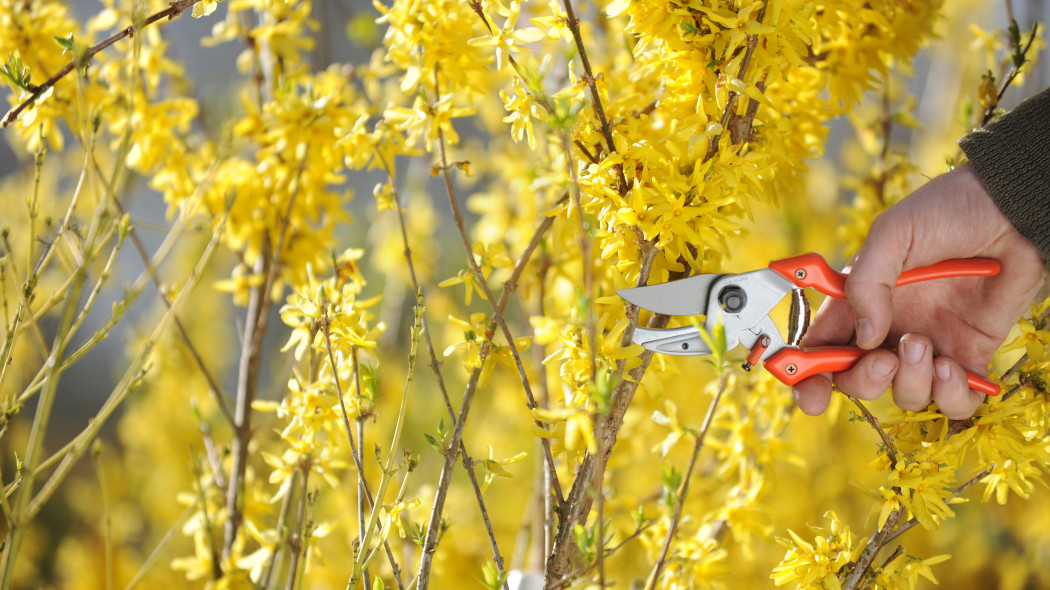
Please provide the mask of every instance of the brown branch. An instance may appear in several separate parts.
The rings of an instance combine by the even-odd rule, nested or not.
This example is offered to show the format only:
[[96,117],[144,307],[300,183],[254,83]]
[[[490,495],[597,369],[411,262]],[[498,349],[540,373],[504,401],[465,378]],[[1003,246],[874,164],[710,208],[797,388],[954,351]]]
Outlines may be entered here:
[[880,549],[891,540],[892,534],[906,509],[902,507],[892,512],[882,528],[868,542],[860,557],[847,576],[842,585],[843,590],[855,590],[877,555]]
[[[358,474],[359,495],[367,500],[368,509],[372,509],[375,502],[365,475],[362,455],[363,447],[355,444],[349,421],[344,399],[344,394],[338,374],[338,365],[335,359],[330,339],[330,320],[326,313],[322,326],[328,356],[338,396],[343,423],[346,430],[356,470]],[[400,576],[401,571],[387,540],[383,538],[383,544],[397,585],[400,590],[406,589]],[[359,367],[356,348],[352,348],[354,376],[358,395],[362,395],[358,379]],[[363,539],[363,523],[358,537]],[[368,578],[367,569],[364,573],[364,580]],[[361,551],[368,549],[362,546]]]
[[[995,111],[1004,96],[1006,91],[1010,85],[1020,73],[1020,67],[1013,67],[1002,84],[997,94],[995,104],[989,105],[986,109],[981,122],[982,127],[988,124],[995,115]],[[1032,46],[1037,35],[1038,27],[1038,22],[1034,24],[1029,40],[1021,52],[1021,56],[1026,58],[1028,52]]]
[[[849,573],[842,585],[843,590],[855,590],[871,565],[881,548],[888,544],[913,527],[918,524],[918,520],[913,518],[897,526],[906,510],[903,506],[891,513],[883,527],[868,542],[860,557]],[[984,470],[957,488],[953,494],[953,498],[960,496],[989,474],[994,466]]]
[[[419,572],[416,577],[419,589],[424,590],[429,582],[429,574],[436,545],[442,511],[451,476],[451,469],[457,453],[449,451],[446,455],[439,480],[423,546]],[[532,254],[539,244],[542,237],[553,223],[553,217],[545,217],[517,262],[498,301],[494,304],[494,316],[489,322],[485,333],[490,335],[495,331],[498,317],[503,313],[511,295],[517,288],[519,279]],[[484,340],[479,351],[479,364],[472,372],[464,392],[459,412],[456,417],[448,447],[453,450],[461,445],[464,425],[475,394],[482,367],[490,351],[490,340]],[[557,494],[557,499],[561,504],[561,494],[556,475],[551,478]],[[548,464],[553,473],[553,461],[549,454],[549,442],[545,446],[548,451]],[[567,200],[567,195],[558,202]]]
[[[594,569],[597,564],[597,560],[595,563],[573,571],[568,574],[559,580],[545,586],[545,590],[560,590],[567,587],[578,577]],[[610,557],[629,543],[638,537],[657,522],[654,518],[639,526],[631,534],[609,550],[604,552],[606,558]]]
[[694,446],[676,503],[672,519],[662,546],[660,554],[651,574],[647,587],[651,590],[655,590],[662,570],[666,562],[668,554],[680,521],[687,496],[693,471],[697,462],[699,454],[703,447],[706,436],[713,421],[713,417],[720,401],[726,390],[728,382],[728,372],[724,372],[719,381],[718,389],[708,408],[700,430],[695,439]]
[[[504,568],[504,564],[476,475],[473,468],[474,462],[461,439],[457,450],[461,453],[461,459],[475,494],[493,553],[494,562],[502,574]],[[377,156],[386,172],[392,189],[403,243],[403,252],[414,289],[417,293],[422,293],[416,274],[405,222],[404,212],[392,169],[381,153],[377,152]],[[439,389],[453,425],[455,424],[456,414],[450,401],[430,334],[424,311],[421,318],[424,339],[430,356],[430,367],[438,381]],[[518,279],[527,261],[538,246],[542,238],[553,223],[553,218],[545,216],[543,221],[534,233],[515,268],[515,273],[504,288],[512,291],[516,289]],[[559,205],[568,199],[567,195],[558,200]]]
[[[559,522],[554,538],[552,551],[547,561],[545,575],[548,584],[565,576],[578,552],[578,548],[571,536],[573,525],[585,519],[590,510],[591,497],[585,492],[589,487],[593,487],[593,465],[596,459],[593,454],[587,452],[577,471],[576,477],[559,513]],[[598,441],[599,449],[606,462],[611,453],[624,417],[643,376],[651,362],[654,352],[646,350],[640,356],[640,364],[628,373],[628,377],[620,381],[614,391],[610,410],[604,417],[605,423],[602,430],[602,440]],[[654,329],[665,328],[669,320],[669,316],[654,314],[647,327]]]
[[[493,312],[492,321],[496,322],[505,337],[526,396],[527,406],[530,411],[538,407],[513,337],[503,316],[505,302],[502,296],[500,300],[504,305],[498,306],[486,279],[476,260],[472,245],[466,231],[463,217],[460,211],[447,160],[445,143],[443,131],[438,128],[438,144],[440,161],[447,195],[453,215],[455,225],[464,245],[469,263],[476,280]],[[549,440],[543,437],[545,459],[554,473],[554,463]],[[555,494],[559,503],[563,500],[558,478],[553,478],[552,482],[555,487]],[[546,431],[546,425],[534,418],[535,426]],[[435,93],[440,96],[438,89],[438,73],[435,69]],[[485,335],[489,341],[494,332],[490,326]]]
[[[738,71],[737,78],[743,81],[757,45],[758,34],[748,35],[745,52]],[[724,134],[739,95],[735,90],[729,90],[726,105],[720,119],[720,124]],[[702,162],[707,162],[717,154],[719,141],[721,133],[711,137],[708,144],[708,149]],[[756,16],[757,23],[761,23],[767,8],[768,0],[763,0],[763,4]],[[746,123],[749,130],[757,109],[753,110],[749,106]]]
[[242,352],[238,367],[238,380],[232,452],[231,474],[227,491],[227,519],[225,523],[223,558],[229,558],[243,517],[242,504],[244,486],[252,428],[251,424],[252,412],[251,406],[255,398],[258,380],[263,338],[267,328],[271,298],[270,293],[280,268],[282,252],[290,223],[292,209],[301,189],[301,178],[307,162],[308,153],[304,153],[295,178],[295,183],[280,221],[280,229],[276,243],[271,252],[263,247],[263,254],[256,264],[256,272],[265,274],[265,282],[251,290],[242,341]]
[[877,418],[856,398],[847,394],[846,397],[860,409],[865,419],[873,428],[882,440],[887,454],[889,456],[891,469],[895,469],[897,462],[896,449],[889,437],[882,428]]
[[[566,24],[572,33],[584,71],[582,78],[588,85],[592,98],[593,107],[598,118],[603,136],[606,142],[609,153],[616,153],[617,149],[611,133],[611,129],[602,105],[600,94],[597,87],[595,77],[582,39],[579,21],[575,15],[571,0],[562,0],[566,13]],[[618,190],[621,195],[625,195],[629,187],[623,173],[623,166],[617,166],[617,172],[619,185]]]
[[0,122],[0,128],[6,127],[16,120],[22,112],[35,102],[44,93],[78,66],[85,67],[95,55],[122,39],[133,36],[136,31],[146,27],[162,19],[170,20],[178,17],[181,13],[202,0],[176,0],[169,3],[169,7],[151,15],[144,20],[141,25],[132,24],[95,45],[87,49],[82,56],[77,57],[53,75],[41,85],[34,88],[27,99],[9,111]]

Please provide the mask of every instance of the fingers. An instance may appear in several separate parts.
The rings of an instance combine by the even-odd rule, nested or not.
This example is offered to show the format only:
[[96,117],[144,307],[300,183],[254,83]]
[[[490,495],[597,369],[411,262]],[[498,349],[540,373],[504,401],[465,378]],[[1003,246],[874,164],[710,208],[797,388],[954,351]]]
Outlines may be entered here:
[[932,391],[932,398],[943,414],[952,419],[959,420],[971,417],[976,411],[985,398],[984,394],[971,390],[968,385],[964,369],[952,359],[942,357],[933,360],[934,375]]
[[855,329],[857,345],[865,349],[873,349],[881,344],[889,332],[893,314],[891,293],[904,266],[909,246],[906,236],[910,234],[910,223],[907,216],[887,222],[881,216],[872,226],[864,245],[857,253],[853,267],[845,283],[845,294],[855,317]]
[[900,368],[893,380],[893,400],[900,408],[912,411],[920,411],[928,406],[932,395],[933,369],[932,344],[928,338],[917,334],[906,334],[900,340],[897,353],[899,358]]
[[793,390],[797,405],[806,415],[815,416],[822,414],[827,408],[830,402],[832,393],[832,381],[829,374],[818,374],[801,381],[794,386]]
[[[875,400],[892,385],[894,402],[902,409],[921,412],[933,401],[944,415],[952,419],[960,420],[972,417],[986,396],[969,388],[965,371],[956,361],[946,357],[933,358],[933,347],[929,339],[917,334],[908,334],[901,338],[897,352],[885,349],[876,349],[857,362],[851,370],[834,374],[834,383],[843,391],[859,399]],[[818,415],[827,410],[833,390],[831,374],[821,374],[803,380],[793,387],[798,408],[808,415]]]
[[858,361],[851,370],[834,375],[835,382],[842,390],[859,399],[866,400],[874,400],[887,390],[897,374],[899,365],[898,356],[892,351],[884,349],[878,349],[869,353]]

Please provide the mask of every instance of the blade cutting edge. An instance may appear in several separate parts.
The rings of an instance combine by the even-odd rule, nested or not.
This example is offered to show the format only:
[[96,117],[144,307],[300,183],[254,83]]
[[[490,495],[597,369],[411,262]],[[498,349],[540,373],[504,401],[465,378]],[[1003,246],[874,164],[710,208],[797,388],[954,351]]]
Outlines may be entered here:
[[666,315],[694,315],[706,313],[711,286],[725,274],[704,274],[688,278],[661,284],[618,290],[617,294],[630,303],[644,309]]

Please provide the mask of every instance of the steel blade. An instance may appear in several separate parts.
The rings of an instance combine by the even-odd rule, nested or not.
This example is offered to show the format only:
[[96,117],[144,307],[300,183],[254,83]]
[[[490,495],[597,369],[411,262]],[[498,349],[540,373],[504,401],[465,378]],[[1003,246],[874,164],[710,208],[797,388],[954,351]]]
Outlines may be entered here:
[[620,290],[616,293],[625,300],[641,308],[666,315],[693,315],[706,314],[710,287],[725,274],[704,274],[688,278],[661,284]]
[[665,354],[683,356],[705,355],[711,352],[695,327],[688,326],[679,328],[665,329],[651,329],[639,327],[634,331],[633,342],[648,350]]

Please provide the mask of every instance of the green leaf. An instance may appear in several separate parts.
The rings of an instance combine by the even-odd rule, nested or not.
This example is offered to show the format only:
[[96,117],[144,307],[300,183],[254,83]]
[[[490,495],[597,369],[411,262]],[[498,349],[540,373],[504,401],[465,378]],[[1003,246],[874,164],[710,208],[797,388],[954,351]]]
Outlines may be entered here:
[[8,56],[4,64],[0,65],[0,75],[12,86],[19,89],[30,92],[33,90],[30,86],[29,82],[30,78],[30,71],[28,67],[24,65],[19,51],[15,48]]
[[52,36],[52,38],[56,45],[63,49],[63,55],[67,52],[72,52],[74,49],[74,38],[72,33],[68,33],[66,37]]
[[486,589],[493,590],[497,590],[502,587],[504,583],[509,577],[509,571],[500,572],[499,569],[494,562],[487,562],[483,567],[483,573],[484,579],[479,580]]

